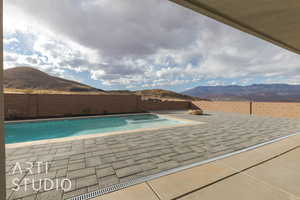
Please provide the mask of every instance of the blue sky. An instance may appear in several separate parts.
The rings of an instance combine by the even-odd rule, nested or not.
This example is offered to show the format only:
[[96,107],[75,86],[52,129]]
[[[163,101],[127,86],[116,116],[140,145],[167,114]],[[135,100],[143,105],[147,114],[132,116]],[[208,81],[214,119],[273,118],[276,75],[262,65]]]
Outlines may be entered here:
[[4,5],[4,67],[31,66],[53,75],[85,83],[105,90],[121,89],[137,90],[155,88],[170,89],[176,91],[182,91],[200,85],[229,85],[233,84],[246,85],[256,83],[281,83],[300,84],[300,56],[244,33],[168,1],[154,0],[141,1],[137,0],[63,0],[25,0],[5,0]]

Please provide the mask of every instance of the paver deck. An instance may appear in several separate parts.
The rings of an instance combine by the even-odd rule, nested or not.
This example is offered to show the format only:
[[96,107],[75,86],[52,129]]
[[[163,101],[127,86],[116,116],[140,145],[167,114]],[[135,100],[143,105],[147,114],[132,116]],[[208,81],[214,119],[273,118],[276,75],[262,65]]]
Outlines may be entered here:
[[[283,140],[260,147],[256,149],[244,152],[199,166],[175,173],[152,180],[108,194],[94,198],[93,200],[116,200],[118,199],[127,200],[154,199],[159,200],[213,200],[219,199],[226,200],[293,200],[300,200],[300,194],[299,190],[300,180],[299,166],[300,146],[300,135],[296,135]],[[141,199],[141,194],[145,195]],[[249,160],[249,162],[244,161]]]
[[[75,196],[119,183],[123,183],[129,180],[154,174],[165,170],[182,166],[242,149],[283,136],[299,132],[300,128],[300,119],[292,119],[274,118],[253,116],[231,113],[211,113],[201,116],[189,115],[182,112],[167,112],[166,114],[180,118],[204,122],[207,123],[183,127],[131,133],[64,142],[30,146],[11,149],[7,149],[6,153],[7,179],[7,199],[13,200],[16,199],[64,199]],[[72,187],[67,193],[60,190],[44,191],[42,188],[37,191],[28,190],[24,192],[25,187],[24,178],[34,178],[38,181],[40,177],[45,178],[57,179],[68,178],[72,180]],[[33,175],[26,170],[21,174],[16,174],[12,175],[12,169],[17,162],[25,164],[26,160],[35,163],[48,161],[50,165],[48,174],[42,173],[37,174],[37,165],[33,171]],[[21,190],[16,192],[11,189],[14,187],[12,180],[17,177],[22,185]],[[25,184],[30,188],[32,187],[31,182]]]

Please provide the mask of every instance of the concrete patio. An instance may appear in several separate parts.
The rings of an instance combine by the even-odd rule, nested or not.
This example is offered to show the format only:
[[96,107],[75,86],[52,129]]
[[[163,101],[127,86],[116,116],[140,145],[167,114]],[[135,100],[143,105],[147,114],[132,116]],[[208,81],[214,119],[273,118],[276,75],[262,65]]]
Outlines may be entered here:
[[189,200],[214,200],[218,199],[229,200],[289,200],[300,200],[299,184],[300,185],[299,161],[300,151],[300,134],[250,151],[245,152],[223,159],[166,176],[108,194],[92,199],[95,200],[114,200],[118,199],[127,200],[168,200],[172,199]]
[[[120,183],[124,183],[130,180],[159,173],[166,170],[205,160],[284,136],[296,133],[300,131],[300,119],[290,119],[252,116],[230,113],[211,113],[201,116],[194,116],[186,114],[182,111],[176,112],[162,112],[169,115],[180,118],[203,122],[207,122],[204,124],[200,124],[183,127],[131,133],[101,137],[58,143],[53,143],[16,148],[6,148],[7,198],[11,200],[16,199],[32,199],[36,200],[41,199],[65,199],[82,194]],[[45,192],[42,189],[37,192],[30,190],[24,191],[24,184],[17,193],[12,190],[13,185],[12,181],[17,176],[20,180],[20,185],[22,185],[24,178],[48,178],[55,179],[68,178],[72,180],[72,187],[70,191],[66,192],[54,190]],[[36,162],[44,162],[48,161],[50,163],[49,172],[30,175],[27,170],[21,174],[16,174],[12,175],[12,168],[16,162],[24,163],[27,161]],[[224,177],[233,172],[232,169],[224,172]],[[161,199],[171,199],[177,196],[167,197]],[[142,188],[144,184],[141,186],[133,186]]]

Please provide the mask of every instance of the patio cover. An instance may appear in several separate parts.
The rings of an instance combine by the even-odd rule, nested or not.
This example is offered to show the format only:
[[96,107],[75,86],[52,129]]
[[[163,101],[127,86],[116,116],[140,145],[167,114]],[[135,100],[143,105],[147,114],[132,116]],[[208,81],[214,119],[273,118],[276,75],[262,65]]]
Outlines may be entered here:
[[300,0],[170,0],[195,11],[210,17],[243,31],[265,40],[296,53],[300,54]]

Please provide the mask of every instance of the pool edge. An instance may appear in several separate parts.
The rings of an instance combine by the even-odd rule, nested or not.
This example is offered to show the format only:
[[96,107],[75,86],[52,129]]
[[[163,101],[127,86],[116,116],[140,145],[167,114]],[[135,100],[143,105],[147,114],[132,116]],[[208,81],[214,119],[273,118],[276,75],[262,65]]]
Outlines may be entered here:
[[[140,132],[144,131],[147,133],[152,131],[166,129],[178,127],[192,126],[195,125],[204,124],[207,122],[202,122],[184,119],[167,115],[153,112],[149,112],[146,114],[153,114],[161,116],[168,119],[175,120],[179,120],[187,123],[182,124],[179,124],[175,125],[165,126],[154,128],[147,128],[137,129],[122,131],[115,131],[103,133],[87,134],[88,135],[73,136],[54,139],[36,140],[37,141],[25,142],[15,143],[9,144],[5,144],[5,148],[17,148],[34,145],[40,145],[52,143],[56,143],[72,141],[102,137],[114,135],[125,134]],[[90,118],[103,117],[114,116],[135,115],[141,115],[146,113],[136,113],[134,114],[125,114],[97,116],[93,116]],[[79,119],[88,118],[90,117],[72,117],[72,119]],[[27,120],[20,120],[22,121],[17,121],[20,122],[30,122]],[[36,121],[48,121],[46,120],[33,120]],[[63,120],[68,118],[60,118],[60,120]],[[57,119],[52,119],[55,120],[59,120]],[[52,121],[51,118],[50,121]]]

